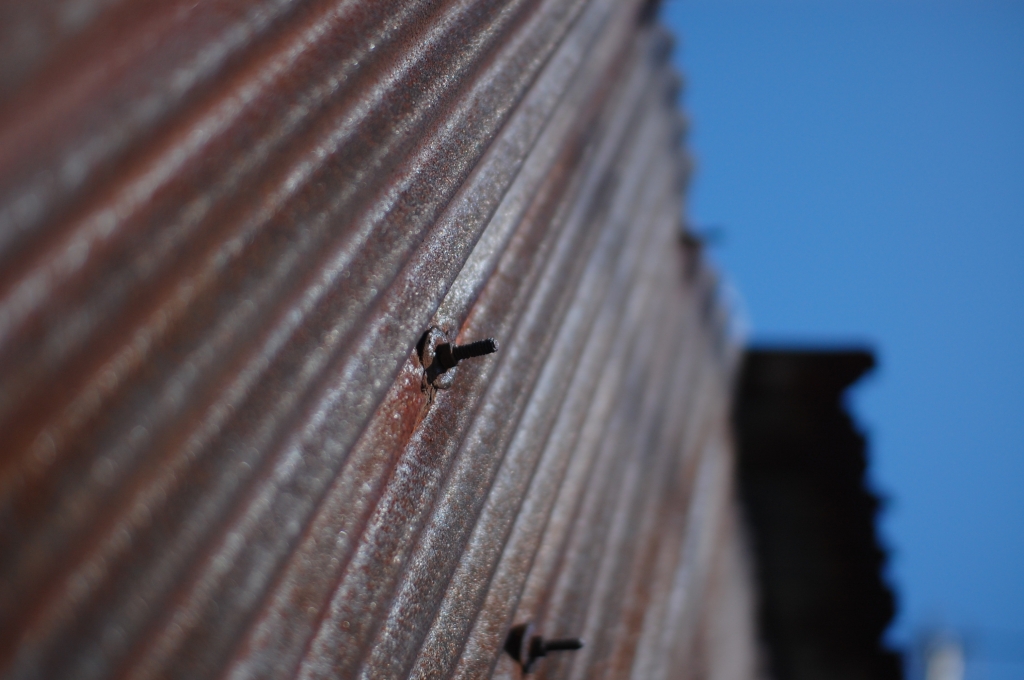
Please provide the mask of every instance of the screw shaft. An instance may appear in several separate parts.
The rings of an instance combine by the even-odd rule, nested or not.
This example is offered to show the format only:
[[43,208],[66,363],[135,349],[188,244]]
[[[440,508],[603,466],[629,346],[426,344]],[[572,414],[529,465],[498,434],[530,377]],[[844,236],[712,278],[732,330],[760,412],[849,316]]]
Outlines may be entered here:
[[568,651],[581,649],[584,645],[583,641],[577,638],[566,639],[544,640],[543,643],[544,652],[565,650]]
[[496,352],[498,348],[497,343],[492,337],[464,345],[457,345],[452,348],[452,355],[456,362],[461,361],[465,359],[483,356]]

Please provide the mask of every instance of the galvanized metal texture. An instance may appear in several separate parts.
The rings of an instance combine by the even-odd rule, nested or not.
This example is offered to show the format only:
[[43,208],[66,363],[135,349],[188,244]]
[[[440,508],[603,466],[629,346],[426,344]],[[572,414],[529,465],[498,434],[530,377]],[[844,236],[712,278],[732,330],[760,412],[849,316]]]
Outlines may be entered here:
[[[286,0],[132,3],[104,0],[0,4],[0,529],[0,677],[13,678],[481,677],[517,673],[500,651],[511,625],[533,620],[547,634],[585,635],[585,649],[542,661],[537,672],[555,677],[667,677],[686,667],[705,621],[699,594],[718,555],[732,553],[727,412],[730,353],[713,273],[680,240],[681,193],[689,168],[678,144],[684,125],[673,109],[678,83],[667,65],[669,42],[640,0],[412,0]],[[500,352],[461,363],[448,390],[425,389],[416,344],[431,326],[460,342],[495,336]]]

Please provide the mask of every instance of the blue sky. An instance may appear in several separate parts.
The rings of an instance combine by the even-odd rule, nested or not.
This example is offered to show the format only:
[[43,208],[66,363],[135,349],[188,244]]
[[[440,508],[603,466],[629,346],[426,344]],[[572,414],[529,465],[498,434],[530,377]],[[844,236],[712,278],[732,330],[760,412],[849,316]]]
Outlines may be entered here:
[[854,409],[869,438],[871,484],[889,501],[879,529],[892,554],[888,577],[898,593],[900,612],[889,639],[903,645],[925,627],[946,626],[981,642],[969,660],[968,678],[1024,678],[1024,649],[1017,663],[998,662],[983,649],[986,638],[1024,639],[1024,2],[873,0],[667,0],[661,17],[679,36],[675,58],[687,81],[682,101],[692,121],[689,145],[698,163],[687,216],[697,227],[720,226],[723,234],[713,256],[742,296],[753,339],[868,343],[876,349],[881,366],[854,394]]

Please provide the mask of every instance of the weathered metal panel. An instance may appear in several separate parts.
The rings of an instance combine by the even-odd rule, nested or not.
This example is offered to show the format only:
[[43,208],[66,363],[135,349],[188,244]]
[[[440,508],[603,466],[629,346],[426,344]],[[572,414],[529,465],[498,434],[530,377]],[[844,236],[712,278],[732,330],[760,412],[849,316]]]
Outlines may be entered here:
[[[9,678],[475,677],[519,673],[501,649],[512,625],[532,620],[543,633],[586,636],[585,649],[545,660],[537,671],[556,677],[670,677],[691,666],[703,614],[700,592],[723,545],[732,545],[728,384],[731,370],[713,276],[680,236],[681,194],[687,172],[666,36],[653,26],[645,3],[607,0],[514,0],[381,2],[293,0],[132,3],[79,1],[0,5],[0,570],[0,673]],[[416,343],[433,326],[461,342],[492,335],[501,351],[458,368],[450,390],[426,389]]]

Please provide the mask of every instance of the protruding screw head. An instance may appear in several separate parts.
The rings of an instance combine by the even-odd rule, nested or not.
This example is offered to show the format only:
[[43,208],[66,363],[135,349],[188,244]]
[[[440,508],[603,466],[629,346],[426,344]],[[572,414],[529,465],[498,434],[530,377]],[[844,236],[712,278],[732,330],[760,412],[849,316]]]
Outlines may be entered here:
[[418,345],[419,358],[425,371],[425,381],[424,388],[445,389],[450,387],[454,378],[453,370],[463,360],[487,355],[497,351],[498,347],[496,340],[490,338],[463,345],[457,345],[449,340],[446,334],[440,328],[432,327],[424,334]]
[[584,642],[577,638],[546,640],[541,636],[536,634],[532,622],[515,626],[511,629],[505,645],[505,651],[516,661],[521,665],[524,673],[530,673],[535,661],[553,651],[571,651],[580,649],[584,646]]

